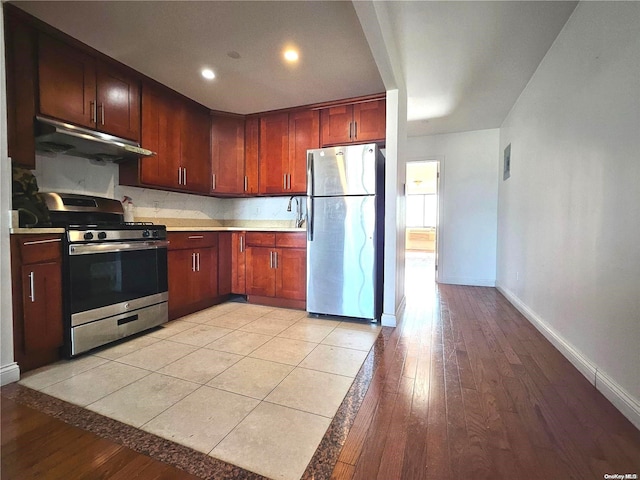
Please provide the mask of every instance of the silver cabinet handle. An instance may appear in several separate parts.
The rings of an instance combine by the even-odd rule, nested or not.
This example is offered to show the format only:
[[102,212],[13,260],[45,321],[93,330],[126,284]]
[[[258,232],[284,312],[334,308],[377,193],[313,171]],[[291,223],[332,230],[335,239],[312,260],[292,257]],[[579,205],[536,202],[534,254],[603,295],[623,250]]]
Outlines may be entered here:
[[191,235],[187,238],[190,239],[202,239],[205,237],[202,235]]
[[283,174],[283,190],[286,190],[286,174]]
[[352,123],[354,122],[349,122],[349,139],[352,139]]
[[180,167],[178,167],[178,184],[181,185],[182,185],[182,168]]
[[287,187],[290,191],[291,189],[291,174],[287,174],[287,180],[288,178]]
[[216,175],[214,174],[212,174],[212,190],[215,190],[216,188]]
[[200,269],[200,254],[199,252],[195,255],[197,255],[197,270],[199,273]]
[[58,239],[49,239],[43,240],[31,241],[23,242],[23,245],[34,245],[39,244],[52,243],[61,242],[61,238],[56,238]]
[[354,139],[357,139],[357,122],[354,122]]
[[29,299],[30,297],[32,303],[35,302],[35,284],[34,286],[35,280],[35,274],[34,272],[30,272],[29,276],[30,282],[30,290]]
[[248,178],[245,174],[244,179],[244,191],[246,192],[248,189]]
[[270,268],[274,268],[273,265],[273,251],[271,251],[270,254]]
[[96,102],[92,101],[90,101],[90,119],[91,123],[97,123],[97,117],[96,106]]
[[193,272],[197,271],[195,269],[195,253],[196,252],[192,253],[192,270]]
[[278,267],[278,255],[277,251],[275,252],[274,253],[274,268],[277,269]]
[[239,238],[240,244],[240,253],[243,253],[244,251],[244,237],[242,234]]
[[183,185],[187,186],[187,168],[185,167],[183,167]]
[[104,104],[100,104],[101,116],[101,124],[104,125],[105,125],[105,115]]

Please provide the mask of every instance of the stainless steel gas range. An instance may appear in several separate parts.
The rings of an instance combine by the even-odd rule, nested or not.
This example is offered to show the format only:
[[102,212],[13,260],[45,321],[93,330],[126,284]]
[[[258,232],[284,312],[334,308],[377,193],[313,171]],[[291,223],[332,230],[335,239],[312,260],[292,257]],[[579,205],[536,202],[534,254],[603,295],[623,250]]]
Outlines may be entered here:
[[160,225],[123,222],[124,214],[120,201],[98,197],[63,193],[42,193],[49,210],[53,226],[65,227],[65,236],[63,284],[65,317],[65,353],[70,357],[91,349],[162,324],[168,321],[167,254],[166,226]]

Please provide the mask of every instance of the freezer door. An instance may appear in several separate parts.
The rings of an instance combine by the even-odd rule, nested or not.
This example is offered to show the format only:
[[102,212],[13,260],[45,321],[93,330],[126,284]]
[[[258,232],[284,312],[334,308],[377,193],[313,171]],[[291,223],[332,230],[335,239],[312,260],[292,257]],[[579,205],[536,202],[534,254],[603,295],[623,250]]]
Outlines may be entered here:
[[351,196],[349,197],[310,197],[311,211],[313,222],[309,222],[309,228],[313,228],[307,244],[307,312],[370,319],[375,319],[376,280],[375,275],[375,196]]
[[317,196],[367,195],[376,194],[376,170],[377,148],[376,144],[369,144],[308,150],[307,157],[307,183],[308,195]]

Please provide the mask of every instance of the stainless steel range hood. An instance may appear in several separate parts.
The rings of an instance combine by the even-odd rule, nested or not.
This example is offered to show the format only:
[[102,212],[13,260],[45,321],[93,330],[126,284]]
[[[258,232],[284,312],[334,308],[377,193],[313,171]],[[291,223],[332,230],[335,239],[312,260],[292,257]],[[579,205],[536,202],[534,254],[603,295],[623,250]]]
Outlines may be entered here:
[[153,156],[157,153],[140,147],[136,142],[104,133],[91,130],[40,116],[36,116],[35,134],[36,140],[36,150],[43,152],[57,154],[61,153],[67,155],[106,161],[120,162],[137,159],[143,156]]

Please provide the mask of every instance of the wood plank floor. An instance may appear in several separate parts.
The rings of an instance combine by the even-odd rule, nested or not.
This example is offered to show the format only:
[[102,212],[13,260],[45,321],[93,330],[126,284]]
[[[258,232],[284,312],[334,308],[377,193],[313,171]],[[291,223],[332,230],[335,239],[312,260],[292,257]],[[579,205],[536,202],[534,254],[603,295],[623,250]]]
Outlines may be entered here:
[[61,480],[78,479],[95,480],[102,479],[125,480],[133,479],[194,480],[198,478],[174,467],[148,457],[116,443],[102,438],[90,432],[77,428],[31,408],[17,403],[9,398],[2,397],[1,402],[2,429],[0,478],[22,480],[34,479]]
[[335,480],[368,479],[392,480],[449,479],[603,479],[605,474],[640,474],[640,433],[494,288],[437,285],[415,278],[423,287],[408,293],[407,313],[386,344],[384,355],[346,441],[332,475]]

